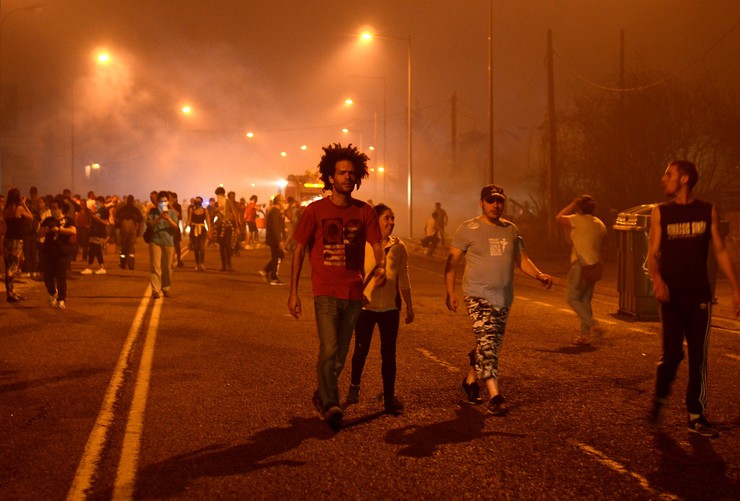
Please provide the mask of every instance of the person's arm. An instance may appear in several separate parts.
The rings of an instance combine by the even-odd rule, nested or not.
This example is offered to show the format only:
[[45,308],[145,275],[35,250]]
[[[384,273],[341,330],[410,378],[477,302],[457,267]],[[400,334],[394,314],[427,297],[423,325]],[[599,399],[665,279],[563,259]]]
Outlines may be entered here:
[[552,287],[552,280],[551,276],[540,271],[528,256],[523,248],[517,253],[516,260],[517,265],[524,274],[537,280],[548,289]]
[[28,219],[34,219],[32,212],[28,208],[26,203],[25,198],[21,198],[21,203],[17,205],[16,210],[16,217],[24,217]]
[[385,253],[381,242],[376,242],[371,244],[375,260],[375,267],[373,270],[373,277],[375,281],[375,287],[380,287],[385,283],[386,279],[385,266],[386,266],[385,259]]
[[293,253],[289,298],[287,304],[290,314],[297,319],[299,318],[302,312],[301,303],[298,293],[298,284],[306,249],[304,245],[296,241]]
[[457,312],[458,302],[455,292],[455,286],[457,266],[460,259],[463,255],[463,251],[451,246],[446,260],[445,269],[446,301],[446,305],[449,310]]
[[410,280],[408,268],[408,254],[405,247],[402,243],[396,247],[400,249],[398,253],[400,258],[397,281],[400,293],[406,306],[406,312],[405,323],[408,324],[413,322],[415,316],[413,306],[411,293]]
[[670,294],[667,286],[663,280],[660,271],[660,260],[659,262],[662,233],[660,211],[658,205],[652,209],[648,242],[647,263],[648,272],[652,280],[654,296],[658,301],[665,303],[670,302]]
[[717,263],[719,268],[723,273],[729,282],[733,292],[733,304],[736,315],[740,315],[740,292],[733,264],[723,238],[719,229],[719,216],[716,208],[713,204],[712,209],[711,236]]
[[555,218],[557,222],[569,228],[571,228],[570,218],[568,216],[572,214],[576,213],[579,199],[577,198],[572,201],[557,214]]

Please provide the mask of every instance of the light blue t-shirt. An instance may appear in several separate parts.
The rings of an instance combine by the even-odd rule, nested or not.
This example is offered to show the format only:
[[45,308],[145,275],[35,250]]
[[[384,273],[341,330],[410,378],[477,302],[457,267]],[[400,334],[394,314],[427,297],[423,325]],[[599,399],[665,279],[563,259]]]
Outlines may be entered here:
[[490,225],[478,218],[474,218],[462,223],[457,229],[453,238],[452,246],[465,253],[466,265],[462,283],[462,290],[465,295],[485,298],[493,307],[509,307],[513,301],[513,284],[515,259],[524,247],[523,241],[516,226],[507,220],[500,219],[500,225]]

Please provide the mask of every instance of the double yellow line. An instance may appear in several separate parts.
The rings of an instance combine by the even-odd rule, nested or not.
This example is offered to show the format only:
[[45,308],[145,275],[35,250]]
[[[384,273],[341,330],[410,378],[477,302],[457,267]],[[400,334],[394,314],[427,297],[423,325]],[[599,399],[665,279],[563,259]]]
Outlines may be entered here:
[[[148,287],[139,305],[107,390],[97,419],[93,427],[67,497],[71,501],[85,500],[93,486],[94,477],[101,460],[101,456],[109,438],[109,434],[115,418],[115,407],[124,383],[124,373],[128,367],[131,353],[141,330],[151,297],[150,287]],[[134,394],[125,430],[123,445],[114,483],[112,500],[132,500],[134,491],[136,472],[141,443],[143,424],[151,376],[151,369],[156,338],[163,300],[154,300],[135,384]]]

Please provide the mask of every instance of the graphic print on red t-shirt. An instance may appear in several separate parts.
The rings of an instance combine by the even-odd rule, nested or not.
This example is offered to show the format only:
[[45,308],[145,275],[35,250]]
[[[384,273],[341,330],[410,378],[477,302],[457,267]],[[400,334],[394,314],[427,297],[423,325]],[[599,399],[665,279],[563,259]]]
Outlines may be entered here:
[[357,219],[349,219],[344,226],[341,218],[327,218],[322,220],[323,248],[323,261],[325,266],[338,267],[343,267],[348,270],[361,270],[363,243],[363,226],[361,221]]

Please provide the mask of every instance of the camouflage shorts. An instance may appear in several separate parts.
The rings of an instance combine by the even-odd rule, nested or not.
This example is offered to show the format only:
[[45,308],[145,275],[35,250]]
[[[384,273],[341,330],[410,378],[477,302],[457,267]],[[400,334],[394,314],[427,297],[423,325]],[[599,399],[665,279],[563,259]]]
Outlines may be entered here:
[[470,365],[474,368],[479,379],[484,380],[491,378],[498,378],[498,356],[505,329],[509,311],[509,307],[494,307],[485,299],[480,297],[464,296],[464,300],[473,325],[473,329],[476,339],[476,346],[470,353]]

